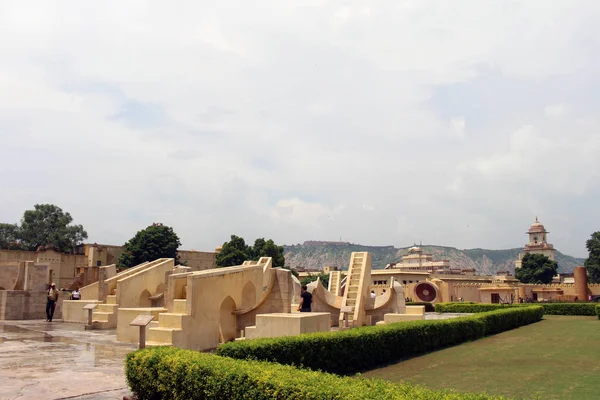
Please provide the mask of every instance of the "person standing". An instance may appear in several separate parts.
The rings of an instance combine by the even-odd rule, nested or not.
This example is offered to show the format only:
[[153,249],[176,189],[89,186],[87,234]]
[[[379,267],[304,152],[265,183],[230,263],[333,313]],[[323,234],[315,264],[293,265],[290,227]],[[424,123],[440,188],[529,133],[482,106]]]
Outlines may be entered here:
[[54,283],[52,283],[48,291],[47,296],[47,303],[46,308],[47,322],[52,322],[53,316],[58,298],[59,297],[59,293]]
[[307,286],[305,285],[301,287],[301,299],[298,307],[298,311],[303,312],[311,312],[312,296],[312,294],[307,291]]
[[76,287],[74,291],[71,294],[71,300],[79,300],[81,299],[81,295],[78,288]]

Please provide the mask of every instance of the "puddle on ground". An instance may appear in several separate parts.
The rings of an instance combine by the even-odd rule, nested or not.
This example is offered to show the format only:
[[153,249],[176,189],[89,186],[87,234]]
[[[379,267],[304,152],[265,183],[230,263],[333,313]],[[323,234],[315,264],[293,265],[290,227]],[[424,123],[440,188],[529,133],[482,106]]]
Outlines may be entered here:
[[[109,366],[115,363],[122,363],[126,355],[136,347],[116,342],[116,337],[108,334],[97,335],[84,333],[75,325],[49,326],[41,323],[26,327],[4,323],[0,323],[0,358],[14,360],[14,351],[16,347],[19,353],[23,353],[23,362],[27,352],[33,351],[35,354],[52,353],[64,359],[69,359],[76,364],[97,367]],[[2,347],[2,343],[13,343],[10,347]],[[94,343],[94,341],[101,341],[101,343]],[[115,343],[106,342],[111,340]],[[76,337],[68,336],[75,335]]]

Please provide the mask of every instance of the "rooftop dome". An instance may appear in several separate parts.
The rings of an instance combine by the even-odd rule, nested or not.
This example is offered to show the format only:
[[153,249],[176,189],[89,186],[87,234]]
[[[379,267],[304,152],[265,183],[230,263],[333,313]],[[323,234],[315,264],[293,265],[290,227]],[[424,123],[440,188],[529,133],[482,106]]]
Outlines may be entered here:
[[541,233],[546,232],[546,230],[543,224],[539,222],[538,218],[536,216],[536,219],[534,223],[532,224],[531,225],[529,230],[528,233]]
[[415,253],[419,253],[422,252],[421,248],[417,246],[414,246],[408,249],[408,251],[409,254]]

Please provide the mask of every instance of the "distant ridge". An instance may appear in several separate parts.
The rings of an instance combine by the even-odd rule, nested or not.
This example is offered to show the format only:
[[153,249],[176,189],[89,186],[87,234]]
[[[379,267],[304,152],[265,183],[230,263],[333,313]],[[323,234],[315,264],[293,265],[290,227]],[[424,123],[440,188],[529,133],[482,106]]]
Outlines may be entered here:
[[[352,252],[367,251],[371,253],[373,269],[383,269],[387,263],[400,261],[403,255],[407,254],[408,247],[396,248],[392,246],[369,246],[345,242],[323,241],[306,241],[302,244],[292,245],[284,245],[286,265],[292,267],[302,267],[312,269],[321,269],[325,266],[335,266],[346,269]],[[461,250],[453,247],[430,245],[422,245],[421,247],[425,252],[433,254],[435,260],[449,260],[452,268],[463,269],[473,268],[481,274],[493,274],[499,271],[507,271],[514,272],[514,263],[523,248],[517,248],[501,250],[494,250],[478,248]],[[573,271],[576,266],[583,265],[584,259],[572,257],[556,251],[556,260],[559,265],[559,272],[568,273]]]

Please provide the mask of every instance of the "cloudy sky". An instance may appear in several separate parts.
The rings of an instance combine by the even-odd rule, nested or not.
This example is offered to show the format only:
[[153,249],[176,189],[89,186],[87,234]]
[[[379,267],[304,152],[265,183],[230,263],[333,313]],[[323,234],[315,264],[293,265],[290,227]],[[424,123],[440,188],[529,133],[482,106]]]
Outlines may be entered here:
[[526,242],[525,232],[537,215],[550,232],[549,240],[564,253],[586,257],[585,240],[600,227],[600,2],[595,0],[485,1],[477,0],[309,1],[51,1],[1,0],[0,11],[0,222],[18,222],[24,211],[37,203],[56,203],[87,228],[90,242],[120,244],[154,221],[173,226],[186,249],[211,250],[235,233],[248,240],[264,236],[284,245],[311,240],[340,240],[363,244],[406,246],[418,242],[468,248],[518,248]]

